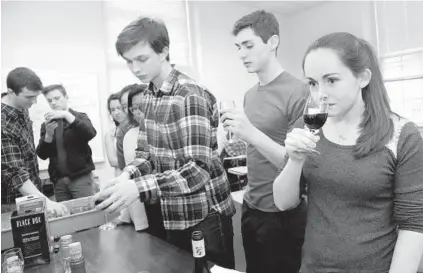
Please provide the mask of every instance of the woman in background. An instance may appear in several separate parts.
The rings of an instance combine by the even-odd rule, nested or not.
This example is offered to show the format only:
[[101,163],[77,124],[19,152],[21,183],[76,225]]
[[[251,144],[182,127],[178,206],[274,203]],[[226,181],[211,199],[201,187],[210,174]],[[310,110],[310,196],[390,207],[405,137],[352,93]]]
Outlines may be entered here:
[[127,116],[121,107],[119,94],[111,94],[107,101],[108,112],[109,112],[113,120],[115,127],[108,131],[105,135],[105,146],[108,159],[109,163],[115,170],[115,176],[118,176],[120,173],[117,157],[116,142],[116,131],[119,124],[126,120]]
[[[115,93],[108,96],[107,104],[108,110],[113,120],[115,127],[108,131],[105,135],[105,144],[106,152],[109,163],[114,169],[115,176],[119,176],[121,172],[119,166],[117,156],[116,141],[116,135],[119,124],[120,124],[127,120],[127,114],[124,112],[120,102],[120,93]],[[99,229],[104,230],[110,230],[115,228],[116,226],[128,221],[125,213],[121,213],[120,216],[105,224],[99,227]]]
[[[139,131],[139,127],[144,126],[144,115],[140,108],[142,100],[147,89],[147,85],[139,85],[141,87],[130,91],[128,95],[128,118],[131,123],[139,125],[131,129],[125,134],[123,144],[126,164],[130,163],[135,157],[136,150],[138,145]],[[141,209],[138,204],[144,205],[148,221],[148,232],[153,235],[166,241],[166,231],[163,224],[163,219],[159,200],[155,200],[155,202],[144,203],[136,202],[129,207],[129,214],[124,215],[130,217],[137,229],[137,224],[135,219],[141,219],[140,215]],[[139,226],[143,226],[142,221],[138,220]],[[138,218],[134,217],[138,214]],[[133,206],[137,203],[136,207]]]
[[[139,126],[143,124],[143,116],[141,112],[138,108],[137,99],[140,99],[147,86],[139,85],[139,89],[138,87],[131,90],[128,95],[128,119],[129,123],[133,126],[124,136],[123,141],[123,152],[125,160],[125,165],[129,164],[134,160],[137,147],[139,130]],[[139,201],[136,201],[127,208],[123,209],[119,218],[121,221],[126,223],[133,222],[135,227],[136,231],[146,230],[149,226],[144,204]]]
[[126,164],[132,162],[135,157],[135,151],[137,147],[137,142],[139,130],[139,126],[144,126],[144,119],[143,121],[144,116],[139,107],[143,94],[147,87],[147,86],[140,85],[140,88],[134,89],[129,92],[128,97],[128,120],[133,126],[125,135],[123,140],[124,156]]
[[[305,129],[302,119],[298,121],[293,131],[287,135],[285,146],[289,159],[285,167],[274,183],[274,197],[276,205],[283,211],[295,206],[305,184],[308,189],[308,214],[301,270],[302,273],[318,272],[381,273],[416,273],[423,251],[423,140],[415,124],[400,117],[392,112],[376,56],[368,42],[347,33],[333,33],[320,38],[309,47],[303,60],[303,70],[310,87],[311,93],[327,99],[329,106],[327,121],[316,136]],[[306,150],[317,149],[321,155],[310,155]]]

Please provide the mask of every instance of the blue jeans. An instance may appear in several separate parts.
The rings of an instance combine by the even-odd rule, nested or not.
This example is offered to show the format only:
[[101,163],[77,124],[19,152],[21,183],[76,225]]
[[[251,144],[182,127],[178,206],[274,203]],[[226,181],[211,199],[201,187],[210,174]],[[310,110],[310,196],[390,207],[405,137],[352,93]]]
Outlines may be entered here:
[[197,225],[184,230],[168,230],[167,233],[168,241],[176,246],[192,253],[191,237],[192,231],[201,230],[204,236],[206,251],[206,256],[208,260],[220,266],[231,269],[235,269],[235,263],[233,243],[233,233],[232,218],[229,216],[225,216],[213,211],[211,211],[207,217]]
[[85,174],[76,178],[71,179],[67,177],[61,178],[55,183],[55,193],[56,201],[59,202],[90,196],[94,194],[94,180],[92,172]]

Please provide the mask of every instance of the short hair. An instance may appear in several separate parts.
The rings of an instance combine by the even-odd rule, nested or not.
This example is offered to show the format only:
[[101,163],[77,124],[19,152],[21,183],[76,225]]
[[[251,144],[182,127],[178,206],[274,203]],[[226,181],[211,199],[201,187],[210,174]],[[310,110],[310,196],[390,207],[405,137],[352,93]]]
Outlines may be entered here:
[[17,96],[21,92],[23,88],[27,88],[28,90],[35,91],[39,91],[43,89],[42,83],[40,79],[35,72],[28,68],[24,67],[18,67],[9,72],[6,80],[7,88],[12,90]]
[[67,96],[67,94],[66,90],[63,85],[59,84],[53,84],[55,85],[50,85],[44,88],[42,92],[45,96],[50,92],[55,90],[59,90],[63,95],[63,96]]
[[[110,115],[111,113],[111,111],[110,104],[112,100],[116,100],[120,102],[120,94],[118,93],[114,93],[110,95],[107,100],[107,108]],[[117,127],[119,125],[119,121],[118,123],[117,121],[113,119],[113,121]]]
[[[170,41],[169,38],[168,31],[165,24],[162,20],[158,19],[154,19],[147,17],[142,17],[138,19],[133,21],[126,26],[121,32],[118,36],[117,40],[115,44],[116,49],[119,56],[121,56],[130,49],[137,44],[141,42],[147,42],[151,47],[157,54],[162,53],[165,47],[169,48]],[[169,53],[166,58],[168,62],[170,60]]]
[[[128,109],[131,107],[132,107],[132,101],[134,96],[144,93],[147,90],[148,86],[149,85],[141,84],[131,90],[130,91],[128,95]],[[132,112],[128,110],[128,120],[129,118],[130,123],[137,125],[138,123],[135,119],[133,114]]]
[[244,16],[235,23],[232,32],[234,36],[238,35],[242,30],[249,28],[253,30],[255,34],[261,38],[264,43],[267,43],[270,37],[274,35],[279,35],[279,24],[276,18],[272,13],[262,10],[258,10]]

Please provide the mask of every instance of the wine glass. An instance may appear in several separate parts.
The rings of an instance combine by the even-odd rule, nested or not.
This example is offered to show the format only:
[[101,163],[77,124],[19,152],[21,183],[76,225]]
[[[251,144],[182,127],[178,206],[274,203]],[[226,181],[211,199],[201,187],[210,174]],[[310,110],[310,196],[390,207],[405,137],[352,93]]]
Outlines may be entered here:
[[[222,117],[223,113],[222,114],[223,110],[231,110],[235,108],[236,107],[235,102],[234,100],[222,100],[221,102],[220,100],[219,107],[220,117]],[[232,136],[233,134],[229,132],[229,143],[232,143],[233,141]],[[222,122],[224,122],[223,120]]]
[[[325,123],[327,119],[328,115],[328,110],[329,106],[328,101],[328,97],[324,96],[320,93],[311,92],[308,98],[304,109],[303,118],[305,124],[305,128],[306,128],[311,132],[316,135],[318,134],[320,129]],[[309,151],[314,154],[321,155],[317,150],[311,149]]]
[[4,260],[5,262],[8,261],[9,258],[16,257],[17,257],[17,260],[19,263],[23,271],[24,265],[24,258],[22,252],[20,248],[13,248],[8,250],[4,253]]

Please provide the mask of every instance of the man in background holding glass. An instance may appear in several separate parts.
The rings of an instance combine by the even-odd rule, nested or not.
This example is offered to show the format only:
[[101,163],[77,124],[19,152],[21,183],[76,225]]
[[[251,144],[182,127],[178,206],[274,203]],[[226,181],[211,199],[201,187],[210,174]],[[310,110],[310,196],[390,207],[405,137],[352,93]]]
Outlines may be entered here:
[[90,196],[94,194],[94,177],[92,173],[95,167],[92,157],[92,153],[89,143],[97,134],[87,114],[76,111],[68,107],[68,97],[67,92],[63,85],[58,84],[45,87],[42,92],[52,110],[44,115],[46,120],[41,126],[40,140],[37,149],[37,153],[40,158],[44,160],[49,159],[49,165],[48,169],[50,180],[55,184],[55,194],[56,200],[60,202]]
[[306,216],[306,203],[299,195],[297,205],[286,211],[280,211],[275,205],[273,197],[273,183],[279,171],[285,164],[285,151],[284,142],[287,132],[301,116],[308,93],[308,88],[301,81],[290,74],[283,69],[277,58],[277,49],[280,43],[279,34],[279,25],[274,15],[264,11],[256,11],[243,17],[236,22],[233,28],[233,33],[240,58],[249,73],[256,73],[260,82],[247,91],[244,98],[244,112],[233,109],[225,111],[221,118],[225,129],[248,143],[247,154],[248,176],[248,183],[244,197],[241,227],[247,267],[247,273],[272,273],[276,272],[297,273],[300,267],[301,255],[301,250],[304,239]]

